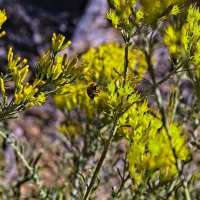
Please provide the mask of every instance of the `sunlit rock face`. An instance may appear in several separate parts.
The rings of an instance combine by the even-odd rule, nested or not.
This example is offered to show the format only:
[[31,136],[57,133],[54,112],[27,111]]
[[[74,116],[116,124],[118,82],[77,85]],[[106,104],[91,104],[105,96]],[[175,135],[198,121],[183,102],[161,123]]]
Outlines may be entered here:
[[95,47],[103,43],[118,41],[120,40],[118,33],[112,28],[110,23],[106,19],[106,13],[109,8],[107,1],[108,0],[89,0],[89,1],[84,13],[78,23],[74,32],[73,37],[73,42],[72,51],[79,53],[83,52],[89,48],[91,47]]

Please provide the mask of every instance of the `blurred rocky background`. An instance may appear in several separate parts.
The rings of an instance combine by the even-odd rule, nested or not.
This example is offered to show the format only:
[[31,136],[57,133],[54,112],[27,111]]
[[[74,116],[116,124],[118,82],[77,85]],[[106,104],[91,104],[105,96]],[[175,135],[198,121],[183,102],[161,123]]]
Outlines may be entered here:
[[[50,45],[50,39],[53,32],[61,33],[65,35],[68,39],[72,40],[72,47],[66,53],[81,54],[89,48],[110,41],[120,41],[119,34],[112,29],[108,21],[105,18],[105,14],[108,8],[107,0],[17,0],[0,0],[0,7],[6,9],[8,16],[8,20],[4,27],[7,33],[0,41],[0,71],[2,71],[6,65],[5,56],[6,58],[6,51],[9,46],[13,46],[16,53],[29,59],[32,68],[37,57],[40,54]],[[23,144],[27,144],[29,151],[26,156],[31,157],[33,153],[42,152],[42,156],[41,160],[43,167],[42,176],[46,183],[50,186],[55,184],[62,185],[65,180],[62,179],[64,175],[59,173],[66,170],[61,168],[67,166],[63,158],[66,153],[67,147],[67,143],[66,138],[59,134],[56,128],[61,122],[65,120],[63,115],[55,108],[50,100],[49,102],[42,107],[32,109],[22,114],[20,118],[10,121],[7,125],[12,132],[14,136],[21,140]],[[7,184],[20,175],[17,169],[16,160],[14,153],[8,144],[5,148],[7,171],[4,184]],[[163,62],[158,62],[159,67],[157,73],[158,78],[162,78],[169,69],[170,65],[166,65],[168,59],[166,51],[166,48],[161,48],[154,54]],[[192,87],[190,82],[185,82],[181,88],[183,95],[183,100],[185,104],[190,104],[191,100],[188,96],[192,97]],[[101,200],[109,198],[103,197],[109,192],[105,190],[112,187],[105,187],[99,196]],[[30,190],[30,185],[25,185],[21,192],[25,194]],[[167,93],[169,88],[167,83],[162,89],[163,93]],[[124,153],[124,143],[122,142],[121,152]],[[3,183],[0,178],[0,183]]]
[[[84,52],[89,48],[108,41],[114,41],[119,39],[118,35],[111,27],[105,18],[105,14],[108,8],[107,0],[54,0],[0,0],[0,7],[6,10],[8,16],[8,20],[3,27],[7,34],[0,41],[0,71],[6,70],[6,54],[8,47],[12,46],[18,55],[28,58],[30,62],[30,66],[33,67],[38,55],[42,53],[45,49],[49,47],[51,41],[50,39],[53,32],[64,34],[68,39],[72,40],[72,47],[66,52],[79,54]],[[34,108],[25,112],[17,119],[11,120],[5,124],[9,129],[11,135],[21,142],[26,150],[26,157],[34,157],[38,152],[42,152],[41,161],[42,170],[41,174],[42,178],[47,186],[56,186],[63,185],[65,175],[58,172],[67,172],[61,167],[66,167],[65,158],[68,147],[68,141],[58,132],[57,127],[65,119],[62,113],[58,111],[52,103],[50,99],[44,106]],[[9,187],[11,182],[21,175],[17,163],[19,164],[15,154],[8,143],[3,147],[6,161],[6,172],[5,177],[0,177],[0,184]],[[34,187],[29,184],[24,184],[20,192],[25,195],[25,198],[29,199],[28,195],[34,191]],[[101,194],[101,200],[105,198]]]
[[73,49],[79,52],[81,52],[90,47],[109,40],[115,40],[117,36],[110,27],[104,16],[108,6],[106,0],[75,0],[71,1],[61,0],[56,1],[52,0],[0,0],[0,7],[6,9],[9,17],[7,22],[4,28],[6,29],[7,33],[6,37],[0,41],[0,55],[1,57],[6,55],[5,49],[9,46],[13,46],[17,52],[33,61],[49,44],[51,36],[53,32],[58,32],[63,34],[73,41]]

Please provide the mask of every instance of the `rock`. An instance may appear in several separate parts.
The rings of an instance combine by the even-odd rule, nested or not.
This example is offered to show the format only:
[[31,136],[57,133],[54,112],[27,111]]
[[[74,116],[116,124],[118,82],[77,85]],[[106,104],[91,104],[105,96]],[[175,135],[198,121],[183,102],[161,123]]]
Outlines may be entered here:
[[86,9],[85,13],[77,25],[77,27],[74,32],[74,35],[72,41],[73,42],[72,49],[74,51],[77,53],[80,53],[91,47],[95,47],[102,43],[118,41],[120,40],[118,33],[114,30],[105,18],[106,12],[108,9],[108,5],[106,0],[90,0],[87,8]]
[[8,46],[12,46],[15,50],[15,52],[21,56],[25,57],[29,59],[33,66],[35,61],[37,56],[42,52],[49,46],[51,41],[50,38],[53,32],[65,34],[69,40],[72,36],[73,32],[80,17],[84,12],[84,8],[87,4],[87,0],[78,0],[68,1],[62,0],[54,1],[42,0],[44,1],[34,0],[0,0],[0,7],[5,9],[8,14],[8,19],[3,28],[6,30],[7,34],[0,42],[1,47],[0,52],[3,58],[6,59],[6,53],[2,50],[7,48]]

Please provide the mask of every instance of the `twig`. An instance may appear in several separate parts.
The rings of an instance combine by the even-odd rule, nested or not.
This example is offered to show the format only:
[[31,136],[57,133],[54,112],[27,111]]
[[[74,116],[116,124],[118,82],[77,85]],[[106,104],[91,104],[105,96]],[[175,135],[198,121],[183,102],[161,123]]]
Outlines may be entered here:
[[126,82],[126,78],[128,69],[129,62],[128,58],[129,44],[128,42],[125,42],[124,57],[124,72],[123,79],[124,77],[123,82],[123,86],[124,86]]
[[170,147],[172,151],[173,155],[175,159],[175,165],[177,169],[179,177],[182,182],[182,187],[183,185],[184,189],[186,200],[191,200],[187,184],[187,182],[182,172],[182,170],[180,166],[180,163],[177,157],[175,149],[172,143],[172,139],[170,131],[169,124],[164,106],[163,101],[160,90],[156,82],[156,77],[153,65],[151,61],[151,56],[152,52],[151,51],[152,49],[151,45],[152,45],[151,41],[152,39],[153,33],[152,31],[151,35],[148,48],[148,52],[145,50],[144,49],[145,56],[148,66],[148,70],[151,77],[153,83],[153,87],[156,98],[156,101],[161,114],[163,125],[164,129],[166,130],[167,136],[170,142]]
[[88,200],[92,191],[93,188],[96,180],[98,176],[100,170],[103,164],[107,154],[109,147],[112,142],[114,136],[118,128],[117,124],[117,120],[115,120],[115,122],[113,124],[112,130],[111,130],[109,138],[106,143],[104,147],[104,149],[98,162],[92,177],[88,187],[87,188],[85,194],[83,198],[83,200]]
[[1,131],[0,130],[0,134],[5,140],[6,138],[6,141],[10,144],[17,154],[18,156],[22,161],[24,165],[29,171],[32,175],[33,172],[33,168],[31,167],[30,166],[24,156],[19,150],[18,148],[14,143],[6,134]]
[[[37,173],[35,168],[30,165],[24,156],[21,152],[17,145],[15,144],[13,140],[9,138],[9,134],[8,136],[7,134],[2,132],[1,130],[0,132],[0,136],[2,136],[11,146],[17,154],[28,171],[30,175],[31,178],[29,179],[34,179],[34,180],[36,183],[39,189],[41,198],[44,199],[45,199],[46,195],[46,191],[42,188],[42,183]],[[39,158],[37,158],[35,162],[37,162]]]

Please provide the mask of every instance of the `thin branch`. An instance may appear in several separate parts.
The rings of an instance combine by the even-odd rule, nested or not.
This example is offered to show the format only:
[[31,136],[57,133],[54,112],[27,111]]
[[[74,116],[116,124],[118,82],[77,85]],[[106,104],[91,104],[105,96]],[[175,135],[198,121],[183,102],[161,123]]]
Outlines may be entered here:
[[19,148],[15,144],[6,134],[1,131],[0,130],[0,134],[5,140],[6,138],[6,140],[11,146],[15,151],[20,159],[21,159],[24,165],[29,171],[32,175],[33,171],[33,169],[29,164],[22,153],[20,152]]
[[128,69],[129,62],[128,58],[129,44],[128,42],[125,42],[124,57],[124,73],[123,78],[124,78],[123,82],[123,86],[124,86],[126,82],[126,78]]
[[191,200],[187,184],[187,182],[184,176],[183,175],[182,169],[181,169],[179,160],[178,159],[176,153],[176,151],[172,143],[172,137],[170,131],[168,119],[168,117],[165,110],[163,101],[161,93],[156,82],[156,77],[153,65],[151,60],[152,50],[152,45],[151,41],[152,39],[153,33],[152,31],[151,35],[148,48],[148,51],[144,50],[145,56],[148,66],[148,70],[153,83],[153,87],[156,98],[156,100],[162,119],[164,129],[166,130],[167,136],[170,142],[170,147],[172,151],[173,155],[175,159],[175,165],[177,169],[180,179],[182,182],[182,186],[184,187],[185,195],[185,196],[187,200]]
[[[29,179],[33,179],[37,185],[39,189],[40,195],[42,199],[45,199],[46,195],[46,191],[43,188],[42,183],[39,176],[38,175],[37,171],[36,170],[35,166],[33,167],[30,165],[24,156],[21,152],[17,145],[15,143],[10,137],[9,139],[9,135],[0,131],[0,136],[2,136],[11,146],[17,154],[17,155],[21,160],[24,165],[28,171],[30,175],[31,178]],[[39,161],[37,160],[39,159],[38,157],[34,163]]]
[[117,124],[117,120],[115,120],[115,122],[113,124],[112,130],[111,130],[109,138],[106,142],[105,147],[104,145],[104,149],[99,160],[95,169],[92,177],[90,181],[89,185],[86,190],[85,195],[84,194],[83,200],[89,200],[89,198],[94,187],[94,185],[96,181],[101,168],[103,164],[107,154],[109,147],[112,142],[114,136],[117,131],[118,127]]

